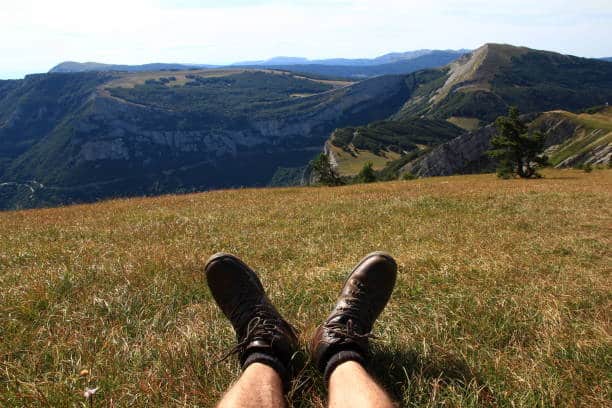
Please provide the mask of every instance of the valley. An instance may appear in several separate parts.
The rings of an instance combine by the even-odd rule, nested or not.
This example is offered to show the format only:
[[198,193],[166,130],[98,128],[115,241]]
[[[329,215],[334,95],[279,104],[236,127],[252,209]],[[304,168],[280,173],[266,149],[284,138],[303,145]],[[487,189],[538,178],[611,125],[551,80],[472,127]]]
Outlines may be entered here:
[[[409,173],[419,177],[488,171],[495,165],[483,155],[494,130],[489,123],[515,105],[532,120],[544,112],[563,110],[568,121],[581,123],[591,132],[583,135],[577,128],[563,136],[563,144],[549,143],[553,165],[574,166],[589,162],[596,155],[595,165],[609,162],[609,134],[585,122],[602,121],[608,110],[589,118],[580,112],[612,101],[612,63],[499,44],[487,44],[443,66],[400,75],[384,75],[362,80],[337,78],[264,67],[170,69],[159,71],[115,71],[111,70],[31,75],[22,80],[0,82],[0,209],[25,208],[95,201],[112,197],[182,193],[232,187],[255,186],[300,184],[308,180],[308,162],[326,146],[342,175],[354,175],[369,161],[391,178]],[[546,132],[558,125],[543,119],[540,129]]]

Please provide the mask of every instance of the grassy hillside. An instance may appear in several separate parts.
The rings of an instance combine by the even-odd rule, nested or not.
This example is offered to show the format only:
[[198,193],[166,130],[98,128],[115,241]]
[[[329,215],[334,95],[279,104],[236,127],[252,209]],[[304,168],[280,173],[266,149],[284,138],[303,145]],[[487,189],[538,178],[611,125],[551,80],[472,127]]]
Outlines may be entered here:
[[380,151],[376,154],[369,150],[365,150],[359,149],[351,145],[349,148],[341,148],[331,144],[326,144],[326,154],[331,155],[335,168],[341,176],[353,176],[358,174],[366,163],[371,162],[374,170],[381,171],[390,162],[400,159],[401,155],[396,152],[386,150]]
[[[107,87],[112,96],[136,104],[178,112],[199,112],[224,122],[229,120],[244,119],[245,114],[269,117],[279,111],[286,115],[295,113],[297,103],[287,103],[293,95],[316,95],[335,89],[332,85],[279,72],[250,71],[227,71],[208,76],[204,70],[204,75],[198,73],[184,74],[179,77],[185,78],[182,83],[177,83],[177,77],[169,74],[157,79],[147,79],[144,84],[138,84],[134,86],[123,86]],[[316,98],[318,103],[324,102],[325,98]]]
[[[299,328],[304,343],[329,311],[347,272],[361,256],[373,250],[387,250],[397,258],[400,270],[395,294],[375,329],[374,372],[403,406],[606,406],[612,396],[610,384],[610,236],[612,171],[545,171],[545,179],[501,181],[493,175],[466,176],[342,187],[221,191],[204,194],[123,200],[63,208],[0,213],[0,406],[69,406],[83,403],[82,390],[87,386],[100,386],[94,406],[212,406],[239,372],[236,361],[216,362],[234,343],[232,330],[211,299],[202,279],[203,261],[216,250],[237,253],[258,270],[274,304]],[[323,407],[324,389],[320,378],[309,364],[293,383],[291,394],[296,406]],[[87,378],[78,376],[83,367],[92,372]]]
[[[546,152],[552,165],[562,167],[581,165],[586,163],[595,164],[605,164],[610,162],[610,152],[612,148],[612,108],[604,107],[590,112],[584,112],[579,114],[563,111],[547,112],[541,115],[532,123],[530,127],[542,129],[549,132],[548,137],[550,146]],[[551,141],[559,137],[564,137],[557,143]]]
[[337,170],[343,175],[354,175],[358,173],[366,162],[371,161],[376,170],[381,170],[387,163],[398,160],[402,156],[406,154],[414,154],[418,151],[447,141],[461,134],[462,129],[444,120],[417,119],[401,121],[381,121],[358,127],[350,127],[338,129],[332,133],[328,145],[328,152],[332,154]]

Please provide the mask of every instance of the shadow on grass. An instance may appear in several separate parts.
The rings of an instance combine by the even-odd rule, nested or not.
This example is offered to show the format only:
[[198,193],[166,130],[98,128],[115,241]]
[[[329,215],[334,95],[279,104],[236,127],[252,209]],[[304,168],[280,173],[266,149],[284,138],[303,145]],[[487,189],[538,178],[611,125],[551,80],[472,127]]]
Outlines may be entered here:
[[434,353],[430,356],[425,356],[412,349],[385,348],[373,350],[371,360],[368,369],[385,388],[396,401],[429,399],[431,393],[438,393],[447,387],[452,387],[466,396],[479,402],[479,405],[490,406],[495,404],[495,399],[491,391],[462,357],[443,353]]
[[[379,348],[373,348],[368,370],[375,378],[390,394],[392,398],[403,406],[407,403],[417,405],[428,405],[436,396],[441,397],[448,388],[451,394],[461,394],[466,400],[470,400],[478,406],[495,406],[495,398],[491,391],[462,357],[438,352],[428,356],[424,356],[415,350],[391,347]],[[308,359],[307,354],[304,350],[298,360],[302,363],[295,373],[295,378],[288,396],[294,408],[318,406],[326,406],[327,391],[320,374]]]

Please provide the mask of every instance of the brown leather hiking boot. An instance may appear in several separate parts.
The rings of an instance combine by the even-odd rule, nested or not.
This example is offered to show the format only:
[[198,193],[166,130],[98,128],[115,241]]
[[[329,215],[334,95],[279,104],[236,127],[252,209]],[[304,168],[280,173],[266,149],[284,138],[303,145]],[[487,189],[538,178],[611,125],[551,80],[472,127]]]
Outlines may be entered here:
[[311,340],[310,348],[312,359],[319,369],[324,373],[327,382],[332,371],[340,364],[349,360],[354,360],[363,364],[368,354],[369,340],[373,324],[386,305],[394,288],[397,272],[396,262],[390,255],[382,252],[375,252],[368,255],[360,261],[347,278],[334,309],[323,324],[319,326]]
[[291,359],[297,348],[298,340],[294,329],[289,323],[285,321],[268,299],[261,283],[256,273],[238,258],[230,254],[218,253],[209,258],[205,267],[205,272],[207,283],[216,302],[225,315],[230,321],[236,333],[238,343],[228,356],[234,353],[238,354],[243,370],[249,365],[256,362],[267,364],[276,370],[287,386],[290,376]]

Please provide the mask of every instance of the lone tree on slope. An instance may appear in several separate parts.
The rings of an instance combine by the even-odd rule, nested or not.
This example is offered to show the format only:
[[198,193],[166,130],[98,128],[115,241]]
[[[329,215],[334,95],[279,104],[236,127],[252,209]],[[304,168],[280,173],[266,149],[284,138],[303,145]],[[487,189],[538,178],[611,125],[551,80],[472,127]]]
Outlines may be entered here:
[[364,164],[364,165],[357,177],[357,180],[363,183],[368,183],[375,182],[377,179],[376,174],[373,168],[373,164],[370,160]]
[[497,118],[495,125],[498,131],[497,135],[491,139],[491,144],[494,149],[488,151],[489,156],[499,160],[499,165],[497,171],[498,177],[507,178],[516,175],[522,178],[541,177],[536,171],[537,165],[545,165],[549,159],[541,153],[544,149],[545,137],[541,132],[537,131],[530,133],[526,124],[521,121],[519,117],[519,110],[515,107],[511,107],[507,116],[501,116]]
[[343,185],[344,183],[335,169],[331,164],[327,155],[322,153],[310,162],[313,173],[318,182],[324,185],[331,186],[336,186]]

